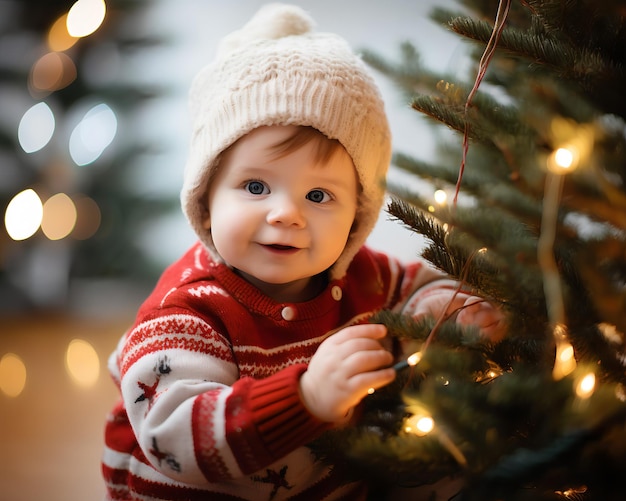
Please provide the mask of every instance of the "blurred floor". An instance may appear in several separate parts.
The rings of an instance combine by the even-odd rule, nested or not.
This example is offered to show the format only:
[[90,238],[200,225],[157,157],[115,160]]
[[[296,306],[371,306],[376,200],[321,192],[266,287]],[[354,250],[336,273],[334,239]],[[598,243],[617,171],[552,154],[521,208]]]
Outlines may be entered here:
[[[92,320],[53,315],[12,318],[0,318],[0,358],[7,353],[14,353],[22,359],[27,369],[27,379],[25,389],[19,396],[11,398],[0,392],[0,501],[84,501],[101,500],[104,494],[99,463],[102,447],[102,434],[106,414],[118,395],[106,369],[107,358],[130,321],[130,317]],[[70,341],[77,338],[87,341],[95,348],[100,360],[99,376],[93,386],[81,387],[72,380],[65,367],[65,354]]]

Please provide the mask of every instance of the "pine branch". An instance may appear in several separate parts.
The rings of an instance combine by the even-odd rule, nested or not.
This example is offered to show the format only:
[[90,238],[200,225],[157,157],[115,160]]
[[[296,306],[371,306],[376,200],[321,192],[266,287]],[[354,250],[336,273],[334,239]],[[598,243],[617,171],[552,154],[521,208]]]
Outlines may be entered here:
[[[526,27],[519,29],[509,27],[503,31],[498,48],[512,56],[530,61],[535,67],[536,72],[548,71],[570,82],[601,108],[626,119],[626,104],[622,104],[620,89],[626,85],[626,61],[606,57],[606,51],[599,50],[598,46],[590,42],[588,46],[580,45],[580,39],[588,43],[588,38],[578,37],[578,44],[571,42],[563,35],[558,36],[544,28],[531,30]],[[484,43],[488,41],[491,34],[491,25],[484,21],[477,21],[464,17],[457,17],[449,22],[452,31],[470,39]],[[612,40],[613,45],[618,46],[619,42]],[[620,30],[619,37],[623,35]]]
[[367,49],[361,50],[361,55],[364,61],[373,68],[390,78],[393,82],[403,93],[409,100],[417,93],[423,90],[434,88],[441,77],[430,71],[422,65],[419,53],[413,44],[407,41],[400,45],[399,61],[396,63],[392,63],[382,56],[374,51]]
[[[540,64],[556,69],[562,77],[574,80],[583,80],[603,74],[614,74],[622,70],[611,62],[603,59],[597,52],[584,48],[574,47],[544,31],[536,33],[518,30],[514,28],[508,28],[503,31],[498,47],[516,56],[532,60]],[[489,23],[468,18],[459,17],[450,21],[450,26],[452,30],[461,35],[474,40],[487,43],[491,35],[492,28]]]

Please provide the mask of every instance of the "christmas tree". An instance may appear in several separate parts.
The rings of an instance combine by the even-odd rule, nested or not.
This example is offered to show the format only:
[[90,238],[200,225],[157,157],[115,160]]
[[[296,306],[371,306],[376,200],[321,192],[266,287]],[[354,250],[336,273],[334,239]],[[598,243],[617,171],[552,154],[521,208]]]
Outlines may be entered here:
[[410,176],[428,181],[439,196],[432,199],[406,187],[408,183],[389,184],[392,200],[387,211],[411,230],[428,237],[422,256],[476,294],[500,306],[508,321],[507,336],[499,343],[489,342],[474,329],[458,327],[451,318],[414,319],[386,311],[374,319],[387,325],[391,333],[410,347],[394,384],[365,398],[357,426],[328,434],[318,442],[318,454],[343,458],[356,475],[379,479],[384,485],[417,486],[449,479],[461,480],[454,500],[623,499],[621,477],[626,471],[626,173],[626,6],[625,0],[525,0],[521,1],[465,0],[457,13],[435,8],[431,17],[470,42],[472,63],[466,77],[439,75],[422,66],[417,48],[405,42],[395,63],[369,51],[365,60],[397,84],[418,112],[432,119],[433,127],[445,126],[457,132],[454,141],[441,141],[435,162],[417,158],[410,152],[397,152],[393,164]]

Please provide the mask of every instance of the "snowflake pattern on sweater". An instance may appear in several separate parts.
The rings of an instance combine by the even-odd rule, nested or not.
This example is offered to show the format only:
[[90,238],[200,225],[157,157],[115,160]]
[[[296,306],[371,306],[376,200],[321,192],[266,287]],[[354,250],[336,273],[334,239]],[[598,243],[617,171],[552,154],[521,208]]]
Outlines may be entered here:
[[298,381],[321,342],[339,329],[368,321],[372,314],[383,309],[399,309],[412,294],[428,283],[431,290],[442,275],[419,262],[404,266],[394,259],[364,247],[356,255],[345,277],[331,282],[319,296],[305,303],[276,303],[224,265],[213,262],[203,246],[197,243],[177,262],[169,267],[140,309],[133,327],[123,336],[108,365],[122,397],[107,419],[102,467],[109,500],[280,500],[363,499],[365,487],[357,483],[345,484],[338,468],[331,469],[315,461],[306,445],[330,427],[309,414],[299,396]]

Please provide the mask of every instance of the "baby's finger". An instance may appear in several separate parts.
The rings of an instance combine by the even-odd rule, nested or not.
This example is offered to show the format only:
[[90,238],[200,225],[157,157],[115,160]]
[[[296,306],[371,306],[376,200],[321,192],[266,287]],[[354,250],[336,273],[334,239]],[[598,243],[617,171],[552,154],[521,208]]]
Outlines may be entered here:
[[379,369],[390,365],[393,361],[393,356],[390,352],[380,349],[378,350],[360,351],[352,353],[343,360],[348,378],[361,373],[375,371]]
[[374,371],[361,373],[351,378],[349,383],[358,397],[359,402],[365,395],[370,394],[372,389],[376,390],[392,382],[396,376],[396,371],[391,368],[387,368]]
[[346,327],[333,336],[337,344],[358,338],[381,339],[387,335],[387,327],[381,324],[363,324]]

